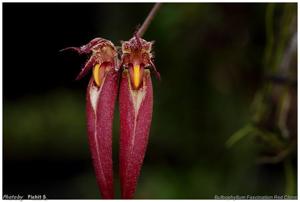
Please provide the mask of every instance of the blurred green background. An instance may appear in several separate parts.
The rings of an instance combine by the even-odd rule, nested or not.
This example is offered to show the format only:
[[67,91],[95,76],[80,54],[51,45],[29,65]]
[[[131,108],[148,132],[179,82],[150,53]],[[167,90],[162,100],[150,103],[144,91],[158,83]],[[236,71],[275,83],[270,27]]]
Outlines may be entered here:
[[[146,40],[155,40],[154,52],[156,66],[162,77],[161,83],[154,78],[154,111],[148,148],[136,192],[136,199],[196,199],[213,198],[217,195],[296,195],[297,163],[297,156],[295,148],[276,163],[264,163],[257,160],[266,153],[274,155],[281,149],[269,147],[269,140],[263,140],[257,135],[243,133],[232,138],[241,139],[231,146],[227,144],[233,134],[249,124],[259,125],[265,131],[275,133],[283,148],[288,148],[291,143],[296,149],[297,123],[297,95],[296,84],[291,84],[297,82],[297,59],[294,52],[288,52],[293,36],[297,29],[296,16],[297,4],[236,4],[164,3],[144,36]],[[75,78],[87,58],[72,52],[62,53],[58,50],[68,46],[80,46],[98,36],[111,40],[119,47],[121,40],[129,40],[139,24],[143,22],[153,4],[144,3],[134,4],[101,4],[61,3],[57,4],[15,3],[3,3],[3,10],[3,140],[3,194],[45,194],[48,198],[59,199],[69,198],[88,199],[100,198],[94,175],[88,147],[85,120],[85,91],[88,81],[88,77],[75,83]],[[295,127],[285,126],[289,133],[288,137],[283,137],[281,127],[276,126],[276,120],[271,119],[266,127],[254,118],[258,112],[273,118],[272,112],[278,111],[276,99],[287,92],[289,96],[289,118]],[[115,187],[119,198],[118,155],[119,121],[118,107],[116,107],[113,132],[114,140],[114,151]],[[273,97],[273,100],[264,99],[264,107],[269,109],[269,115],[264,114],[255,102],[255,98],[261,94],[265,97]],[[284,75],[279,70],[286,55],[290,62]],[[271,86],[279,90],[274,98],[272,90],[265,90],[266,86]],[[286,92],[280,89],[285,85]]]

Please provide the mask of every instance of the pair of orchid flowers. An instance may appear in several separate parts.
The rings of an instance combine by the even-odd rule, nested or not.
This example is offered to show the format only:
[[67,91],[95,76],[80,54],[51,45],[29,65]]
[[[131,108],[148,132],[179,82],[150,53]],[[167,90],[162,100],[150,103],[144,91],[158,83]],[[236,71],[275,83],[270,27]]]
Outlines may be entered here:
[[152,46],[153,42],[147,42],[136,34],[128,41],[122,42],[121,56],[118,58],[118,50],[111,41],[101,38],[95,38],[85,45],[78,47],[69,47],[62,50],[74,50],[80,54],[92,54],[87,61],[76,79],[81,79],[92,69],[92,74],[87,88],[86,101],[87,129],[90,149],[97,182],[102,198],[106,199],[110,199],[114,198],[113,168],[112,151],[112,124],[116,98],[119,91],[120,128],[119,157],[119,169],[121,189],[121,197],[125,199],[133,198],[146,150],[152,117],[153,97],[153,93],[150,70],[153,70],[159,79],[160,75],[157,71],[153,62]]

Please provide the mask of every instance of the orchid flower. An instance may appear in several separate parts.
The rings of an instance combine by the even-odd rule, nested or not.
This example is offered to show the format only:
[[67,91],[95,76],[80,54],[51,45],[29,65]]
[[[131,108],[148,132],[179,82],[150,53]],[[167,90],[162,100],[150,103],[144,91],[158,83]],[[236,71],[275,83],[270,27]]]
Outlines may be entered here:
[[102,197],[106,199],[110,199],[114,198],[113,179],[112,148],[112,126],[115,101],[117,94],[118,82],[117,84],[118,75],[115,67],[117,66],[117,52],[115,46],[108,40],[100,38],[95,38],[87,44],[79,48],[75,47],[70,47],[63,50],[71,49],[76,51],[80,54],[87,54],[91,53],[91,56],[86,63],[79,74],[76,79],[79,79],[86,75],[89,70],[93,69],[93,74],[88,84],[86,96],[86,103],[87,129],[90,149],[97,181]]
[[133,198],[138,178],[143,161],[147,145],[152,117],[153,97],[152,81],[151,83],[150,68],[152,68],[155,72],[157,77],[161,78],[152,61],[152,42],[148,42],[136,36],[135,36],[128,41],[122,43],[122,64],[124,67],[121,78],[119,101],[121,134],[120,137],[120,167],[121,189],[122,198]]

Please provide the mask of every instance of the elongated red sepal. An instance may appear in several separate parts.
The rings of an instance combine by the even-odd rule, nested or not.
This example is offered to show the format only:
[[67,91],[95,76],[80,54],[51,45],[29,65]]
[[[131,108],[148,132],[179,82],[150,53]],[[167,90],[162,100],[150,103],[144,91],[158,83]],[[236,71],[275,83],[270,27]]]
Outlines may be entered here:
[[112,128],[115,100],[117,93],[117,74],[112,68],[104,78],[100,87],[97,86],[92,76],[87,89],[87,94],[86,99],[87,103],[86,107],[87,113],[87,124],[89,144],[93,162],[96,178],[103,199],[113,199],[114,195],[113,182],[113,174],[112,151]]
[[120,157],[120,167],[121,189],[121,197],[125,199],[133,198],[141,168],[145,154],[148,140],[152,116],[153,96],[151,79],[149,70],[144,70],[143,82],[140,88],[136,90],[132,89],[128,70],[125,70],[122,74],[119,96],[120,120],[121,126],[120,145],[120,149],[119,153]]

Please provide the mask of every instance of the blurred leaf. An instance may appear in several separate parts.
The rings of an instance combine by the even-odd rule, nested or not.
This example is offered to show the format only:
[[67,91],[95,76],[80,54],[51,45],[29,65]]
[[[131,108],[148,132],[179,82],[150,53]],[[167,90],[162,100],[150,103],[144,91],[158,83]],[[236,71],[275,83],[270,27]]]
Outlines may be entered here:
[[239,141],[245,137],[252,132],[253,132],[253,127],[249,124],[247,125],[233,134],[226,142],[226,147],[229,148],[231,147]]

